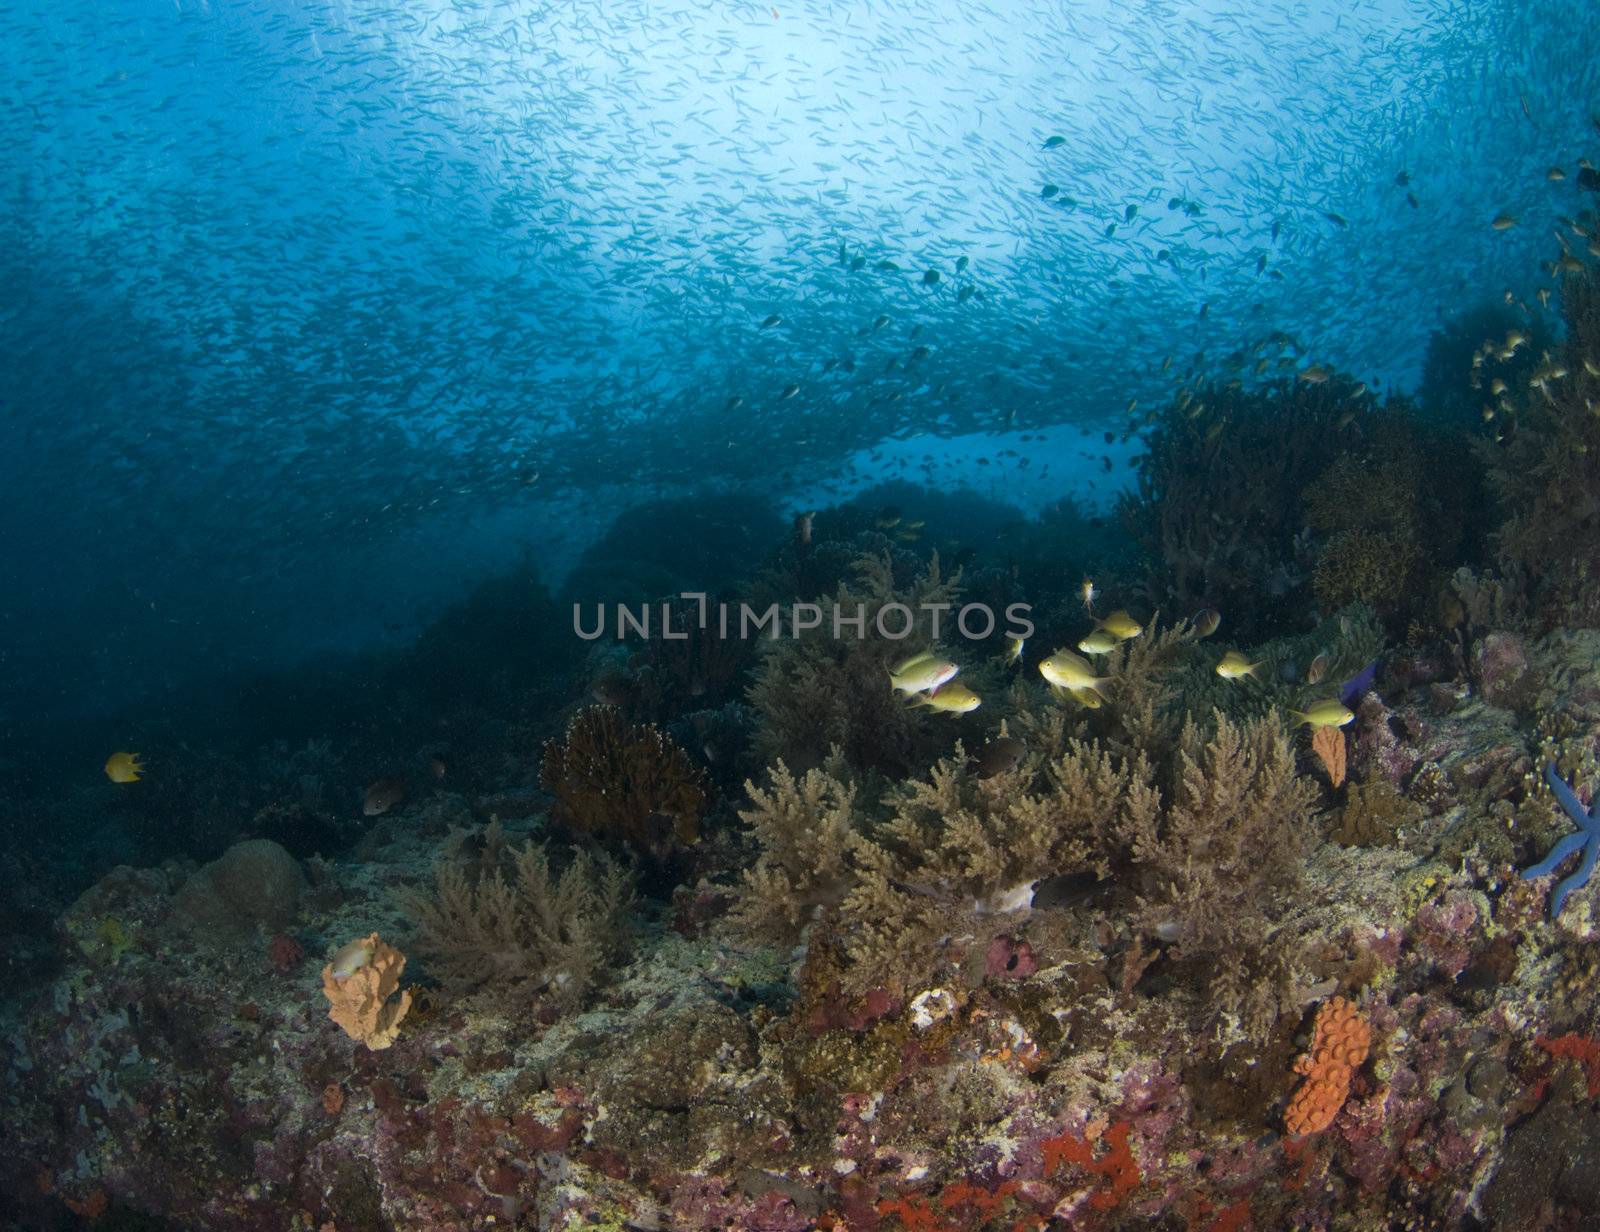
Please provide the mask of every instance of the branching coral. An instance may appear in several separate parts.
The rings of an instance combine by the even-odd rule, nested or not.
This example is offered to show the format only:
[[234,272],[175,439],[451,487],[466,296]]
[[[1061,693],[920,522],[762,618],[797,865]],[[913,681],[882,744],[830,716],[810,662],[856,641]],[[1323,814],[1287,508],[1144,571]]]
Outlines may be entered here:
[[793,940],[820,909],[838,904],[848,886],[847,851],[860,822],[856,810],[857,787],[836,750],[822,766],[796,777],[781,760],[772,769],[768,788],[747,784],[750,806],[738,814],[752,830],[761,850],[756,863],[744,873],[740,897],[732,914],[733,921],[757,937]]
[[524,1001],[540,995],[562,1005],[578,1004],[625,952],[633,898],[631,878],[621,866],[606,857],[578,853],[559,876],[553,872],[545,847],[531,843],[505,852],[506,859],[494,867],[476,869],[467,862],[445,860],[437,866],[432,894],[414,886],[400,891],[399,901],[416,923],[416,947],[435,976],[448,987],[463,993],[486,989],[501,1000]]
[[555,796],[555,818],[577,830],[616,839],[644,852],[658,853],[672,841],[693,843],[706,802],[705,775],[673,740],[653,725],[630,725],[615,707],[598,705],[582,709],[572,720],[563,738],[547,742],[541,764],[540,785]]
[[1312,833],[1308,812],[1317,787],[1295,772],[1293,747],[1276,716],[1237,725],[1219,713],[1209,733],[1190,721],[1175,742],[1176,754],[1162,760],[1068,734],[1063,719],[1037,721],[1032,731],[1036,751],[992,772],[960,755],[938,761],[927,776],[890,788],[876,807],[862,799],[838,760],[799,779],[780,764],[768,789],[751,788],[753,807],[743,813],[762,848],[754,870],[746,876],[736,918],[777,940],[793,940],[813,918],[825,921],[811,942],[837,948],[838,960],[820,960],[847,994],[881,988],[906,993],[946,960],[948,938],[966,937],[976,953],[1001,932],[1012,937],[1040,884],[1086,879],[1121,898],[1139,948],[1168,947],[1166,957],[1203,987],[1207,1018],[1238,1016],[1254,1033],[1265,1029],[1296,976],[1296,951],[1279,933]]
[[1334,534],[1320,551],[1313,573],[1313,587],[1319,603],[1326,610],[1357,602],[1369,604],[1380,610],[1392,610],[1406,597],[1411,579],[1421,560],[1416,544],[1401,534],[1382,531],[1346,530]]
[[1261,1034],[1276,1014],[1293,972],[1294,955],[1284,952],[1275,933],[1277,919],[1302,882],[1302,861],[1314,838],[1309,816],[1316,785],[1296,773],[1293,745],[1275,718],[1237,725],[1218,712],[1209,738],[1191,718],[1181,737],[1167,806],[1159,816],[1143,810],[1132,815],[1138,824],[1127,835],[1138,886],[1136,924],[1146,938],[1177,944],[1174,957],[1197,973],[1210,990],[1211,1011],[1217,1015],[1239,1013],[1251,1034]]
[[927,967],[952,915],[1001,914],[1028,906],[1034,881],[1088,868],[1109,869],[1121,836],[1150,828],[1158,803],[1144,761],[1120,762],[1098,745],[1069,740],[1063,753],[1042,768],[1042,790],[1027,791],[1033,773],[1025,767],[984,780],[973,775],[963,762],[948,759],[935,765],[928,778],[911,782],[891,793],[889,818],[867,832],[850,835],[854,882],[838,913],[847,957],[863,979],[894,985],[913,982]]
[[[823,607],[853,621],[860,614],[863,624],[842,626],[840,637],[828,621],[796,637],[766,642],[749,696],[762,718],[761,740],[766,755],[798,768],[817,767],[835,745],[856,771],[876,770],[900,777],[933,758],[934,744],[921,731],[918,714],[887,686],[891,665],[934,644],[935,609],[942,608],[947,628],[957,595],[957,580],[942,575],[937,553],[919,576],[897,581],[893,560],[886,554],[857,561],[857,582],[841,588]],[[885,637],[879,628],[879,614],[895,603],[905,606],[911,617],[905,637]],[[897,633],[908,624],[906,616],[896,611],[885,614],[883,627]]]
[[339,959],[326,965],[322,972],[323,991],[329,1002],[329,1017],[353,1039],[373,1050],[387,1049],[395,1042],[400,1024],[410,1009],[413,993],[399,990],[399,979],[406,965],[406,957],[374,933],[363,940],[343,949]]

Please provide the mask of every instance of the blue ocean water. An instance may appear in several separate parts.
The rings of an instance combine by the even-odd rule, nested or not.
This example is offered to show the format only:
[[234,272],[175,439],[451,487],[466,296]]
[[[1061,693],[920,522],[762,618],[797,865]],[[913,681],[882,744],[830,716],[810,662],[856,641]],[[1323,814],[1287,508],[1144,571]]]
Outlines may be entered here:
[[[1600,33],[1574,3],[826,3],[163,3],[6,5],[0,16],[0,368],[0,531],[6,544],[0,622],[5,721],[106,711],[226,667],[276,666],[407,636],[477,579],[528,556],[553,584],[620,510],[650,496],[755,491],[784,511],[901,475],[1015,498],[1028,511],[1065,497],[1093,504],[1124,485],[1136,440],[1101,465],[1101,431],[1123,432],[1172,389],[1162,363],[1205,372],[1274,333],[1294,339],[1296,364],[1322,363],[1383,387],[1415,388],[1430,330],[1485,289],[1528,295],[1552,227],[1587,194],[1544,177],[1594,141]],[[1019,454],[982,469],[974,460],[1008,446]]]

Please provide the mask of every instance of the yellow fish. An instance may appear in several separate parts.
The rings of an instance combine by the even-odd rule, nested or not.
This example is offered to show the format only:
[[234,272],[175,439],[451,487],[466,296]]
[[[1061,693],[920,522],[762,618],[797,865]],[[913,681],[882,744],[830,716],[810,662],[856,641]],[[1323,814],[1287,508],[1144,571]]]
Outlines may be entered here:
[[140,781],[142,772],[145,768],[139,759],[139,754],[118,751],[107,760],[104,769],[107,776],[113,783],[124,784]]
[[1503,231],[1515,227],[1518,223],[1518,217],[1504,212],[1495,217],[1491,224],[1492,228],[1497,231]]
[[1025,639],[1018,637],[1007,637],[1006,642],[1006,649],[1004,657],[1004,661],[1008,666],[1019,662],[1023,654],[1025,645]]
[[1195,615],[1192,621],[1197,637],[1204,638],[1209,636],[1217,630],[1221,622],[1221,614],[1214,609],[1203,609]]
[[939,658],[930,650],[906,660],[895,667],[890,673],[890,683],[895,690],[911,694],[934,690],[953,678],[960,671],[956,664]]
[[1100,623],[1100,627],[1120,641],[1130,639],[1142,634],[1142,626],[1132,619],[1125,610],[1118,610],[1105,617]]
[[1227,680],[1235,680],[1251,675],[1261,665],[1259,661],[1255,662],[1248,661],[1243,654],[1235,650],[1231,650],[1225,653],[1215,670],[1218,675]]
[[1342,727],[1352,721],[1356,715],[1337,699],[1328,699],[1314,704],[1305,712],[1293,711],[1300,724],[1308,724],[1314,728],[1331,727]]
[[375,953],[375,948],[370,938],[362,938],[348,943],[340,948],[334,955],[330,964],[331,974],[338,979],[344,979],[371,963]]
[[1079,656],[1063,649],[1039,663],[1039,670],[1044,679],[1052,685],[1072,691],[1083,690],[1098,692],[1100,688],[1109,678],[1095,677],[1091,664]]
[[959,682],[951,682],[941,686],[931,693],[917,696],[913,700],[913,704],[927,706],[937,711],[953,714],[964,714],[976,709],[981,705],[981,699],[966,686]]
[[1096,655],[1102,655],[1115,648],[1119,640],[1103,625],[1093,630],[1077,643],[1077,648],[1087,654]]

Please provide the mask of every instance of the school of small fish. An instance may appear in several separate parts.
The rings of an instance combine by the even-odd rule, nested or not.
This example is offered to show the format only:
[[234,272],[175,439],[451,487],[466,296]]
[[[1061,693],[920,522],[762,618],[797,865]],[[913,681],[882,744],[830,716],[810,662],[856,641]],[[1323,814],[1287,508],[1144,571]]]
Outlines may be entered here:
[[[1471,288],[1530,285],[1547,228],[1585,189],[1600,64],[1600,26],[1558,0],[1341,6],[991,3],[773,7],[631,0],[378,0],[374,3],[174,0],[162,6],[10,5],[1,42],[0,352],[13,390],[0,417],[0,530],[50,525],[73,628],[103,604],[182,645],[196,602],[252,613],[241,629],[271,628],[308,593],[388,594],[401,562],[460,539],[471,521],[556,500],[573,502],[560,534],[589,533],[631,498],[722,484],[840,483],[891,466],[927,483],[957,483],[934,447],[941,438],[995,434],[990,469],[1121,487],[1136,434],[1171,400],[1206,418],[1202,380],[1412,381],[1433,324]],[[37,691],[66,654],[25,582],[48,558],[8,553],[4,590],[22,597],[0,619],[13,682]],[[108,682],[131,655],[132,635],[78,647]],[[137,552],[103,550],[105,526],[124,544],[161,545],[160,578]],[[1043,449],[1038,431],[1077,424],[1078,449]],[[206,653],[255,653],[224,631]],[[930,446],[885,463],[883,447],[920,440]]]

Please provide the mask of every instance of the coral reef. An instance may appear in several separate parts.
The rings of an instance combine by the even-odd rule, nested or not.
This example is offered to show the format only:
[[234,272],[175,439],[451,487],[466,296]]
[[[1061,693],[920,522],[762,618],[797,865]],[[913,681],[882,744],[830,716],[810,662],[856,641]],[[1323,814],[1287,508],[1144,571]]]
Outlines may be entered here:
[[653,724],[629,724],[614,706],[596,705],[581,709],[571,720],[564,736],[546,743],[540,767],[540,785],[555,797],[554,816],[575,830],[621,842],[642,853],[658,855],[672,844],[694,843],[706,804],[705,775],[678,745]]
[[[1552,921],[1541,888],[1514,876],[1562,833],[1534,772],[1551,760],[1570,781],[1589,783],[1599,751],[1600,677],[1593,633],[1520,634],[1529,700],[1520,710],[1488,702],[1467,679],[1394,671],[1365,687],[1348,733],[1348,782],[1333,795],[1336,842],[1318,842],[1317,779],[1295,772],[1296,748],[1265,701],[1305,687],[1276,677],[1202,724],[1188,710],[1214,683],[1215,645],[1154,626],[1115,659],[1124,680],[1097,712],[1051,702],[1032,678],[991,693],[1007,721],[983,727],[985,746],[944,735],[942,754],[902,782],[853,767],[841,751],[758,778],[741,809],[748,845],[707,825],[715,862],[674,913],[647,914],[626,950],[627,875],[604,855],[557,856],[538,796],[506,789],[475,802],[443,792],[371,827],[356,854],[306,862],[284,945],[266,925],[195,938],[173,914],[183,868],[110,871],[65,920],[52,974],[0,1032],[9,1149],[0,1160],[0,1190],[21,1227],[154,1216],[219,1232],[302,1232],[303,1228],[654,1227],[794,1232],[809,1228],[997,1229],[1054,1222],[1084,1228],[1537,1227],[1542,1205],[1580,1227],[1595,1058],[1593,887],[1576,892]],[[407,948],[410,1007],[386,1049],[358,1047],[328,1018],[314,965],[295,954],[381,933]],[[1336,619],[1272,652],[1298,669],[1343,636]],[[481,808],[504,819],[483,829],[440,835]]]
[[[1256,391],[1221,385],[1162,417],[1143,501],[1126,510],[1161,557],[1149,582],[1164,598],[1223,611],[1220,637],[1137,602],[1128,574],[1095,577],[1145,628],[1094,660],[1105,681],[1094,698],[1052,695],[1035,670],[1039,649],[1083,636],[1082,575],[987,509],[973,527],[1022,543],[1020,566],[973,542],[953,498],[922,520],[873,497],[816,515],[743,596],[826,598],[863,617],[860,638],[818,628],[742,650],[705,642],[604,650],[545,671],[515,655],[458,711],[432,677],[351,748],[273,734],[230,772],[208,762],[168,797],[72,796],[85,819],[118,810],[154,826],[167,806],[220,810],[205,856],[140,869],[85,862],[53,910],[1,900],[0,916],[42,936],[0,1021],[8,1150],[0,1155],[0,1218],[31,1229],[152,1219],[227,1232],[523,1227],[975,1232],[1003,1229],[1521,1228],[1582,1226],[1592,1192],[1600,899],[1583,866],[1558,895],[1531,880],[1589,841],[1595,817],[1577,798],[1600,774],[1600,630],[1540,627],[1579,592],[1518,570],[1446,575],[1443,558],[1472,551],[1452,530],[1425,433],[1337,377]],[[994,603],[1033,593],[1051,606],[1020,670],[983,642],[952,655],[985,704],[958,719],[911,709],[887,684],[893,663],[940,643],[930,613],[960,595]],[[481,659],[479,638],[529,592],[523,579],[439,624],[426,646],[445,672]],[[352,818],[362,783],[404,775],[412,796],[369,824]],[[1356,717],[1300,740],[1281,716],[1337,695]],[[650,589],[615,536],[585,578]],[[1584,380],[1530,367],[1531,396],[1559,409]],[[667,573],[744,568],[684,543]],[[1552,426],[1525,409],[1498,448],[1506,457]],[[897,602],[913,615],[907,638],[880,635],[874,617]],[[141,741],[155,791],[179,744]],[[1262,666],[1240,681],[1214,671],[1227,648]],[[1341,554],[1393,547],[1364,578]],[[571,706],[582,678],[619,705]],[[537,748],[544,792],[524,786]]]

